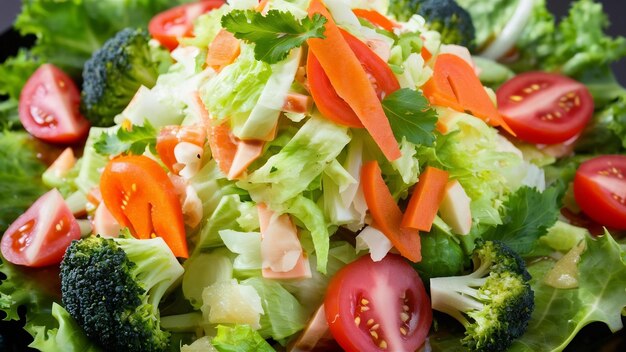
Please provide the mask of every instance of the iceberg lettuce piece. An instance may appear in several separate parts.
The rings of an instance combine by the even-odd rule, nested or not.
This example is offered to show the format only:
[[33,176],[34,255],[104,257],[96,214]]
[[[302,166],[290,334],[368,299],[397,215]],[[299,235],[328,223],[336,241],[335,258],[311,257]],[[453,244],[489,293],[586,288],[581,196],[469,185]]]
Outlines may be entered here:
[[224,243],[220,235],[220,230],[246,231],[244,232],[253,231],[259,229],[258,215],[255,206],[250,202],[242,202],[239,195],[235,194],[221,196],[218,201],[215,209],[206,220],[204,225],[200,231],[199,238],[197,245],[197,250],[205,249],[222,246]]
[[184,297],[188,300],[194,308],[199,309],[202,305],[202,293],[204,288],[221,281],[228,281],[233,278],[233,265],[230,258],[234,255],[224,248],[219,248],[208,253],[202,252],[194,253],[184,264],[185,271],[183,275],[182,284],[182,289]]
[[248,286],[255,289],[261,298],[261,302],[264,313],[260,319],[260,328],[258,331],[261,336],[265,338],[271,337],[279,341],[293,335],[305,326],[309,318],[304,308],[293,295],[283,288],[278,282],[258,277],[253,277],[241,282],[241,286]]
[[89,135],[86,142],[82,157],[80,160],[80,168],[78,172],[78,175],[74,181],[77,188],[85,194],[87,194],[95,187],[99,185],[101,173],[102,171],[109,161],[108,157],[98,154],[93,147],[94,144],[99,138],[102,133],[113,133],[118,127],[104,128],[92,127],[89,132]]
[[270,66],[272,73],[262,91],[255,105],[246,120],[241,122],[236,120],[233,126],[233,134],[242,139],[256,139],[263,140],[268,139],[268,137],[276,127],[283,106],[293,82],[301,60],[303,50],[300,48],[291,49],[291,51],[286,59]]
[[450,133],[438,136],[434,149],[418,149],[418,158],[425,164],[441,168],[449,172],[450,178],[458,180],[472,201],[471,208],[474,226],[481,225],[498,225],[502,223],[500,211],[508,193],[516,190],[521,184],[520,180],[511,180],[507,177],[511,174],[510,170],[518,168],[524,161],[516,151],[502,151],[498,131],[476,117],[462,113],[453,112],[445,117]]
[[[217,334],[211,341],[211,343],[215,349],[220,352],[273,352],[275,351],[263,337],[256,331],[247,325],[236,325],[232,326],[218,325],[217,328]],[[202,349],[201,351],[206,352],[211,350]]]
[[321,175],[323,171],[341,152],[350,140],[347,128],[339,126],[316,114],[306,122],[284,148],[280,152],[273,156],[261,167],[252,173],[246,178],[237,183],[239,187],[250,192],[251,198],[258,203],[266,203],[272,210],[280,212],[284,208],[287,201],[296,197],[305,191],[313,181]]
[[88,338],[83,330],[67,311],[54,301],[51,311],[52,316],[56,321],[58,327],[52,329],[48,329],[44,326],[31,326],[34,341],[28,346],[42,351],[59,352],[98,352],[103,350]]
[[223,15],[230,11],[230,8],[226,3],[220,7],[200,16],[194,20],[193,37],[184,37],[179,40],[180,43],[185,46],[194,46],[200,49],[206,50],[211,42],[214,40],[218,33],[222,30],[221,19]]
[[202,296],[203,304],[201,308],[205,322],[212,324],[247,324],[254,329],[259,329],[261,326],[261,315],[265,313],[261,297],[253,285],[247,285],[242,283],[238,283],[236,279],[226,281],[221,281],[207,287],[203,291]]
[[242,44],[240,54],[234,62],[223,69],[213,78],[207,81],[200,89],[200,95],[207,109],[211,113],[213,118],[220,120],[230,118],[233,125],[237,125],[246,120],[256,105],[272,73],[270,65],[254,58],[254,51],[251,45]]
[[227,248],[232,252],[238,254],[233,261],[233,269],[240,271],[261,270],[262,266],[261,245],[261,233],[257,232],[243,232],[231,230],[219,230],[219,235]]

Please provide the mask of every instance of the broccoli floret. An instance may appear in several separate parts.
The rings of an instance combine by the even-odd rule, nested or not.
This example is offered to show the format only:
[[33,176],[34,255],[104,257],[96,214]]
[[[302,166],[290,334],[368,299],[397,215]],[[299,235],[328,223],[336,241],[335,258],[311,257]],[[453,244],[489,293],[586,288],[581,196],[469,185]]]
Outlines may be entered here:
[[468,275],[462,276],[434,278],[430,280],[432,308],[450,315],[463,324],[466,330],[465,336],[461,341],[470,351],[502,351],[507,349],[513,341],[526,331],[534,306],[534,293],[529,284],[530,276],[522,259],[513,251],[501,242],[478,240],[473,256],[475,271]]
[[470,14],[453,0],[391,0],[389,10],[390,13],[400,20],[405,21],[409,19],[413,14],[418,14],[425,18],[428,27],[441,33],[441,42],[447,44],[456,44],[461,45],[473,50],[475,42],[475,28]]
[[87,335],[107,350],[116,351],[163,351],[168,348],[170,333],[161,330],[158,305],[168,288],[180,278],[184,270],[163,240],[159,238],[140,240],[128,237],[105,239],[98,236],[75,241],[68,248],[61,264],[61,281],[62,301],[65,308],[84,330]]
[[83,72],[82,103],[83,112],[93,125],[104,127],[114,125],[113,120],[129,103],[138,89],[142,85],[151,88],[155,85],[164,56],[169,59],[169,55],[160,55],[161,48],[156,48],[149,45],[150,36],[146,30],[142,29],[127,28],[122,30],[104,44],[85,64]]

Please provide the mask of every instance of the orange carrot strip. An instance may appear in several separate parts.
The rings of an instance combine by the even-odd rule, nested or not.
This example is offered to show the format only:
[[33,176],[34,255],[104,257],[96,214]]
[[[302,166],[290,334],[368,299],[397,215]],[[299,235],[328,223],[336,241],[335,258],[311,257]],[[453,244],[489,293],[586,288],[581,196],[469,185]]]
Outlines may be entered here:
[[401,227],[403,215],[399,207],[391,194],[382,177],[381,169],[376,161],[371,161],[364,165],[361,172],[361,184],[369,211],[374,221],[373,226],[385,234],[400,254],[413,262],[419,262],[421,259],[421,246],[419,232],[413,229]]
[[237,151],[237,143],[232,137],[228,120],[218,125],[211,123],[208,124],[208,141],[212,156],[216,161],[221,171],[226,175],[228,175]]
[[401,226],[427,232],[431,230],[432,224],[438,211],[439,205],[443,199],[449,175],[448,172],[432,167],[427,167],[425,171],[420,175],[419,180],[411,198],[402,220]]
[[209,46],[208,53],[206,59],[206,64],[219,72],[224,67],[234,62],[240,53],[240,44],[238,39],[231,33],[223,29],[222,29],[211,43]]
[[504,121],[491,100],[485,91],[473,68],[464,60],[458,56],[453,54],[441,54],[436,57],[433,76],[422,88],[425,95],[430,101],[434,105],[446,106],[461,112],[469,111],[473,115],[481,119],[495,127],[500,126],[513,135],[515,135]]
[[319,13],[327,19],[325,26],[325,39],[313,38],[307,40],[308,45],[320,63],[337,93],[353,110],[356,114],[388,160],[394,160],[399,158],[401,154],[398,144],[394,136],[377,94],[360,62],[342,35],[338,27],[320,0],[312,0],[308,9],[309,17]]
[[398,28],[399,25],[380,13],[374,10],[358,9],[352,9],[353,13],[358,17],[362,18],[383,29],[388,31],[393,32],[394,28]]
[[425,62],[428,62],[432,57],[432,55],[428,49],[424,46],[422,46],[421,53],[421,55]]

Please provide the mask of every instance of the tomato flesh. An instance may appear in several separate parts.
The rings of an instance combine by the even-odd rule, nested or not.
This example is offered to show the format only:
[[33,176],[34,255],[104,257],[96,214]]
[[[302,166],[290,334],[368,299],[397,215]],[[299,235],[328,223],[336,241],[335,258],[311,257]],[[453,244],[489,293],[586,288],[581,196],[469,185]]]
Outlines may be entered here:
[[80,99],[80,94],[76,85],[67,74],[51,64],[44,64],[36,70],[26,83],[21,93],[18,107],[20,120],[25,129],[32,135],[42,140],[53,143],[76,143],[85,138],[89,129],[89,122],[79,113]]
[[577,203],[582,211],[592,219],[605,226],[620,230],[626,230],[626,156],[620,155],[604,155],[589,160],[581,164],[575,175],[574,184],[574,195]]
[[39,198],[26,212],[15,220],[3,235],[0,245],[3,257],[13,264],[35,267],[42,267],[60,263],[67,247],[69,246],[72,240],[80,239],[80,229],[76,220],[59,192],[53,189]]
[[517,138],[527,142],[541,144],[554,144],[564,142],[579,134],[584,128],[593,115],[594,107],[593,99],[587,88],[582,84],[562,75],[540,72],[528,72],[516,76],[501,86],[497,92],[498,107],[505,121],[516,134]]
[[[309,51],[307,59],[307,73],[310,92],[317,107],[322,114],[329,119],[341,125],[356,128],[363,128],[363,125],[357,115],[348,104],[337,94],[324,70],[312,51]],[[400,89],[399,83],[388,65],[379,57],[364,43],[344,30],[341,30],[342,35],[363,66],[365,70],[371,78],[372,83],[380,100],[397,90]]]
[[101,176],[100,187],[103,201],[113,216],[123,227],[127,227],[136,238],[146,239],[158,236],[163,238],[176,257],[188,258],[188,252],[181,204],[176,193],[175,188],[164,169],[155,161],[145,156],[124,156],[111,160],[105,168]]
[[424,343],[432,321],[432,312],[430,302],[420,278],[416,271],[400,256],[389,254],[379,262],[373,262],[369,256],[364,256],[342,268],[330,281],[324,303],[326,317],[331,333],[340,346],[347,351],[415,351]]
[[170,50],[174,50],[179,44],[178,39],[184,37],[192,35],[193,27],[193,21],[203,14],[220,7],[226,2],[222,0],[204,0],[194,3],[186,4],[172,8],[156,15],[151,20],[148,26],[149,33],[164,46]]

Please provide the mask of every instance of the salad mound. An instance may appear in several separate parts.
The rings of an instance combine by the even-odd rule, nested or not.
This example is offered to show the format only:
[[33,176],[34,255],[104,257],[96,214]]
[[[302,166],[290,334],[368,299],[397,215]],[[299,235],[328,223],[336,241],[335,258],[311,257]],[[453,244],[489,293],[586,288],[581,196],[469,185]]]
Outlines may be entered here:
[[28,0],[14,26],[24,34],[36,34],[36,43],[0,65],[0,126],[0,192],[5,199],[1,216],[0,310],[7,320],[17,320],[25,308],[25,330],[34,338],[29,346],[42,351],[413,351],[417,350],[524,351],[561,351],[590,322],[604,322],[613,333],[622,330],[626,300],[626,91],[613,77],[609,64],[626,56],[626,38],[605,35],[608,22],[601,5],[591,0],[575,0],[568,16],[556,22],[543,0],[388,0],[204,0],[198,1]]

